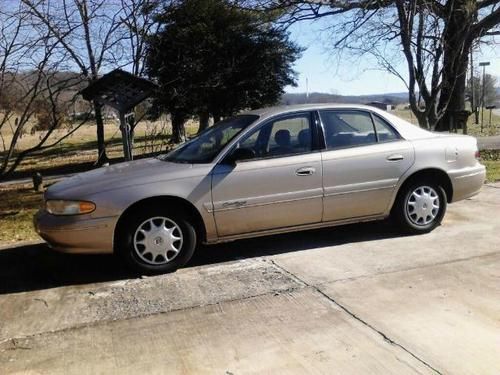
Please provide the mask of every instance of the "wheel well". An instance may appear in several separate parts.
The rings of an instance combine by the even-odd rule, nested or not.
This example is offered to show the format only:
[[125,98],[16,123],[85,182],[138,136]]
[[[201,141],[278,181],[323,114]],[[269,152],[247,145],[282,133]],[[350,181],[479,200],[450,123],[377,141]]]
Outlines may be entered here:
[[192,203],[182,198],[171,196],[157,196],[140,200],[128,207],[120,216],[114,230],[114,245],[116,246],[117,242],[116,237],[121,227],[128,216],[148,205],[153,205],[157,206],[159,205],[180,210],[186,214],[188,219],[190,219],[195,229],[200,242],[204,242],[206,238],[206,229],[202,218],[199,212]]
[[432,181],[436,181],[445,191],[448,203],[452,202],[453,194],[453,187],[450,179],[446,172],[442,170],[438,169],[425,169],[416,172],[409,176],[404,182],[399,189],[398,193],[404,190],[407,185],[417,180],[424,179],[429,179]]

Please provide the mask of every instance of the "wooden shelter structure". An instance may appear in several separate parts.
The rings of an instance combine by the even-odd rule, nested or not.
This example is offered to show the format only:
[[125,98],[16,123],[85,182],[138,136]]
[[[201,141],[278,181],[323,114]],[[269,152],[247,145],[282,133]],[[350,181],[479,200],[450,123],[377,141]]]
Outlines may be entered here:
[[90,101],[95,101],[100,104],[109,106],[118,111],[125,159],[128,160],[133,160],[132,149],[131,129],[126,120],[126,115],[137,105],[152,95],[157,88],[153,82],[136,76],[120,69],[115,69],[93,82],[87,87],[79,92],[84,99]]

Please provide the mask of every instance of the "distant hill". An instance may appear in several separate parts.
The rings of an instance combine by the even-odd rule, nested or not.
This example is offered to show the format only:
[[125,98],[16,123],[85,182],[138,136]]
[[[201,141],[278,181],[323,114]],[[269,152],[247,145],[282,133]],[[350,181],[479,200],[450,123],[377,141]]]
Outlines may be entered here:
[[309,94],[309,98],[306,98],[306,93],[285,93],[282,97],[280,103],[286,105],[310,103],[326,103],[330,102],[337,103],[345,103],[362,104],[370,102],[381,102],[394,105],[408,103],[408,93],[404,92],[398,93],[393,93],[369,95],[351,96],[353,95],[339,95],[314,92]]

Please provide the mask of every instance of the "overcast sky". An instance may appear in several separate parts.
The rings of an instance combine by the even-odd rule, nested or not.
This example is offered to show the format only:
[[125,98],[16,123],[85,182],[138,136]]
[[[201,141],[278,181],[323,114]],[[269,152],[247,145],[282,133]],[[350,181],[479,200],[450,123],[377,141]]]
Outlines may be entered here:
[[[401,80],[390,74],[376,69],[376,62],[365,58],[361,61],[354,61],[350,59],[340,59],[332,58],[329,51],[327,35],[321,32],[321,24],[300,23],[290,27],[291,38],[301,46],[307,48],[302,57],[297,61],[295,69],[299,74],[298,87],[287,87],[286,92],[306,92],[306,77],[308,82],[309,92],[321,92],[345,95],[378,94],[383,93],[403,92],[407,90]],[[492,64],[485,71],[500,78],[500,45],[484,47],[474,55],[476,65],[481,61],[488,61]],[[397,70],[404,73],[407,69],[405,62],[402,58]]]

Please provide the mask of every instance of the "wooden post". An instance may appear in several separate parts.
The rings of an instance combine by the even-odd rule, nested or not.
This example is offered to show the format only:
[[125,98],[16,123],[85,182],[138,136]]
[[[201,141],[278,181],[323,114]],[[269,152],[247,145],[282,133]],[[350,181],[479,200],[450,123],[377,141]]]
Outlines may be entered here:
[[120,125],[120,127],[122,135],[123,149],[124,153],[124,157],[126,161],[131,161],[132,159],[132,153],[130,141],[130,129],[125,119],[125,115],[121,110],[119,113]]

